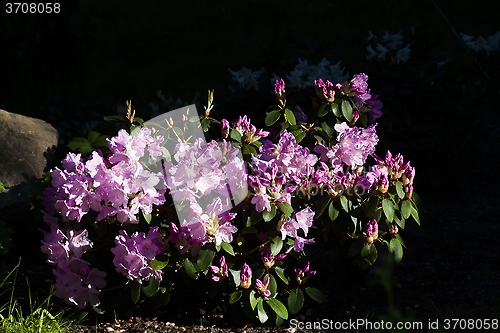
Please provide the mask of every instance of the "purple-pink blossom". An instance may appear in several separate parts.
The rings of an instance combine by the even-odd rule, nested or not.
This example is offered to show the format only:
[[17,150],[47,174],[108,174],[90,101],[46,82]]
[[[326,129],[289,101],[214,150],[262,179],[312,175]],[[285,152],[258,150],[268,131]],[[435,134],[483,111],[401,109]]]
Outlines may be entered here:
[[302,269],[298,268],[294,268],[294,271],[296,275],[296,279],[299,285],[301,284],[305,284],[309,278],[315,275],[317,271],[311,271],[310,268],[310,263],[309,261],[304,264],[304,265]]
[[366,238],[366,241],[371,244],[372,243],[378,238],[378,225],[376,220],[374,218],[374,220],[367,222],[367,227],[365,232],[363,232],[363,234]]
[[245,263],[244,263],[241,270],[240,275],[240,286],[246,289],[248,289],[251,285],[252,271],[250,267]]
[[162,278],[162,270],[153,270],[150,265],[150,261],[155,259],[156,255],[163,251],[162,237],[158,227],[154,227],[149,230],[148,234],[136,232],[129,237],[125,230],[120,230],[119,234],[115,239],[116,247],[110,249],[114,255],[113,263],[117,272],[121,273],[129,279],[134,280],[142,284],[143,281],[148,281],[151,277],[161,282]]
[[266,298],[271,296],[271,291],[268,289],[267,288],[269,284],[270,280],[269,276],[268,275],[264,281],[264,282],[258,279],[255,280],[255,284],[256,286]]

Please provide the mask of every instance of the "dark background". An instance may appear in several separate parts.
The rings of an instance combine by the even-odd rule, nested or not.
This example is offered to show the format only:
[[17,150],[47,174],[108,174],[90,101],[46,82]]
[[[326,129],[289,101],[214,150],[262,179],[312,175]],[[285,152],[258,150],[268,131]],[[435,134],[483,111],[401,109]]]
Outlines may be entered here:
[[[450,27],[431,1],[352,0],[348,1],[247,1],[236,2],[202,1],[186,3],[167,1],[74,0],[62,2],[60,14],[6,14],[4,4],[0,10],[0,109],[46,120],[60,132],[59,160],[66,154],[68,141],[75,136],[86,136],[91,129],[115,136],[116,128],[103,122],[103,116],[121,113],[117,108],[130,99],[137,115],[146,118],[149,103],[161,104],[156,94],[157,90],[188,103],[199,93],[199,112],[206,103],[207,89],[214,89],[216,106],[212,112],[214,118],[233,118],[240,114],[248,114],[254,124],[263,125],[265,107],[274,102],[273,87],[267,79],[260,82],[260,91],[231,91],[232,79],[228,69],[237,70],[244,66],[256,70],[264,67],[268,75],[289,73],[301,58],[315,65],[325,56],[333,64],[341,61],[351,75],[364,72],[369,75],[369,86],[384,104],[377,131],[380,138],[377,153],[384,154],[387,149],[400,153],[416,167],[415,189],[422,198],[422,225],[413,236],[411,229],[404,237],[410,245],[398,273],[403,289],[399,292],[409,305],[428,299],[420,314],[423,319],[447,313],[460,317],[475,309],[489,315],[473,302],[479,298],[486,307],[494,299],[498,300],[497,266],[493,265],[494,249],[488,245],[496,242],[490,236],[494,219],[493,209],[497,204],[496,193],[497,175],[490,173],[498,166],[498,121],[499,53],[469,55]],[[469,1],[435,0],[455,30],[473,36],[489,37],[500,30],[497,12],[490,7],[491,1]],[[400,65],[366,61],[368,30],[379,37],[386,32],[393,34],[401,31],[411,50],[409,61]],[[366,301],[355,285],[345,292],[336,309],[341,313],[355,302],[346,300],[354,294]],[[447,59],[448,63],[440,71],[435,64]],[[482,289],[469,297],[466,289]],[[304,102],[302,109],[311,112],[311,106]],[[372,299],[378,305],[385,300]],[[304,96],[315,95],[310,89]]]
[[[247,113],[257,124],[263,120],[265,107],[273,102],[272,87],[267,79],[255,96],[241,99],[242,91],[233,92],[228,88],[232,83],[229,69],[238,70],[244,66],[256,70],[264,67],[268,75],[289,73],[297,63],[299,57],[316,65],[324,56],[334,64],[340,60],[351,75],[365,71],[370,76],[369,85],[384,103],[384,117],[380,119],[379,134],[381,141],[378,153],[383,154],[386,148],[397,150],[414,162],[419,172],[428,168],[429,158],[440,168],[462,159],[465,153],[472,150],[474,137],[485,133],[477,125],[490,117],[487,112],[497,104],[493,100],[499,97],[493,85],[498,77],[498,56],[477,55],[471,59],[431,1],[274,1],[269,4],[262,1],[225,2],[221,1],[199,1],[187,3],[168,1],[89,1],[64,1],[59,14],[7,14],[2,6],[0,29],[2,87],[0,91],[0,109],[44,119],[59,130],[61,138],[59,152],[64,157],[68,140],[76,136],[85,136],[92,129],[114,135],[116,128],[103,127],[102,116],[118,113],[117,106],[130,99],[139,116],[147,117],[146,109],[150,102],[159,103],[156,93],[160,88],[164,94],[190,103],[198,92],[200,105],[205,105],[207,89],[215,89],[215,101],[220,106],[213,111],[214,117]],[[488,10],[490,1],[473,2],[440,0],[436,2],[456,31],[477,37],[488,37],[500,30],[494,10]],[[393,34],[401,31],[412,51],[408,62],[398,65],[366,61],[368,30],[379,37],[387,31]],[[431,181],[423,186],[439,191],[443,186],[441,178],[430,172]],[[450,59],[441,72],[437,69],[436,62]],[[484,69],[493,80],[489,81],[481,74]]]

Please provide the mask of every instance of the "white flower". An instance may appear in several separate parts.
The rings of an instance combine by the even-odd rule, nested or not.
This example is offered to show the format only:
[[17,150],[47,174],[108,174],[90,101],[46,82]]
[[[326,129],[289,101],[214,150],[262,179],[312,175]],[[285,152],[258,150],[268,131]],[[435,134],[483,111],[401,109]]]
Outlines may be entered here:
[[329,65],[330,73],[330,81],[335,82],[342,82],[350,78],[350,76],[349,72],[345,72],[345,67],[341,68],[340,63],[341,65],[341,61],[340,61],[334,65],[330,66]]
[[401,31],[394,35],[391,35],[386,31],[385,35],[381,38],[385,46],[386,47],[391,50],[397,50],[401,47],[403,38],[401,34],[402,31]]
[[367,55],[367,60],[371,60],[376,56],[378,55],[377,52],[374,51],[371,45],[370,44],[367,48],[367,49],[369,53],[368,57]]
[[253,71],[243,66],[240,70],[236,72],[229,69],[229,70],[233,76],[233,81],[237,83],[240,88],[248,89],[253,88],[258,90],[258,80],[260,76],[264,73],[264,67],[257,71]]
[[378,58],[381,59],[385,59],[385,55],[389,50],[383,46],[379,43],[378,43],[376,48],[380,53],[378,54]]
[[405,62],[408,60],[409,55],[411,51],[409,48],[410,44],[408,44],[405,48],[401,49],[397,52],[396,57],[398,63],[399,65],[400,61]]
[[376,41],[377,37],[373,35],[371,31],[369,31],[369,36],[367,40],[370,41],[371,39],[375,39]]

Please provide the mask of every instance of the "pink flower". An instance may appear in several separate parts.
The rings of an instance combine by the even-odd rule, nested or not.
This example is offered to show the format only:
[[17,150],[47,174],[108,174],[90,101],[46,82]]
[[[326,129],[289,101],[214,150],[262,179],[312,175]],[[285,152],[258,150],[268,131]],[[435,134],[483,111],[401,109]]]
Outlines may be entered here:
[[267,289],[270,279],[268,275],[264,282],[258,279],[256,279],[255,283],[257,288],[260,290],[265,297],[270,297],[271,295],[271,291]]

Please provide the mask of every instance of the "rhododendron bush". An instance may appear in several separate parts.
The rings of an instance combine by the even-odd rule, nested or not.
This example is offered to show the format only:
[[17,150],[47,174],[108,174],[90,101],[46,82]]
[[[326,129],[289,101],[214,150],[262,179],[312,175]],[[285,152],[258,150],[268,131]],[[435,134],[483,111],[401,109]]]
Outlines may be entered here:
[[417,207],[412,199],[415,170],[403,156],[388,151],[380,156],[374,155],[378,139],[376,122],[382,115],[382,104],[367,86],[368,75],[360,74],[342,83],[333,83],[320,78],[314,81],[315,91],[309,113],[287,105],[284,80],[277,80],[274,88],[277,103],[265,113],[265,128],[257,128],[247,115],[233,121],[213,119],[213,92],[209,92],[209,99],[203,115],[199,116],[194,105],[169,112],[145,122],[129,110],[125,117],[109,117],[108,120],[126,121],[130,128],[107,140],[107,149],[92,151],[86,159],[81,154],[69,153],[62,162],[62,167],[51,170],[51,186],[44,193],[44,220],[48,225],[41,249],[54,269],[57,296],[80,309],[92,307],[99,312],[103,310],[106,291],[116,288],[127,288],[134,303],[146,296],[156,309],[168,303],[174,288],[190,288],[209,297],[224,299],[228,310],[245,312],[250,318],[265,322],[271,317],[278,324],[299,312],[308,297],[320,303],[327,300],[319,288],[313,287],[316,273],[325,268],[313,264],[314,254],[346,248],[345,252],[363,267],[373,264],[381,252],[401,260],[404,244],[399,232],[411,216],[419,224]]

